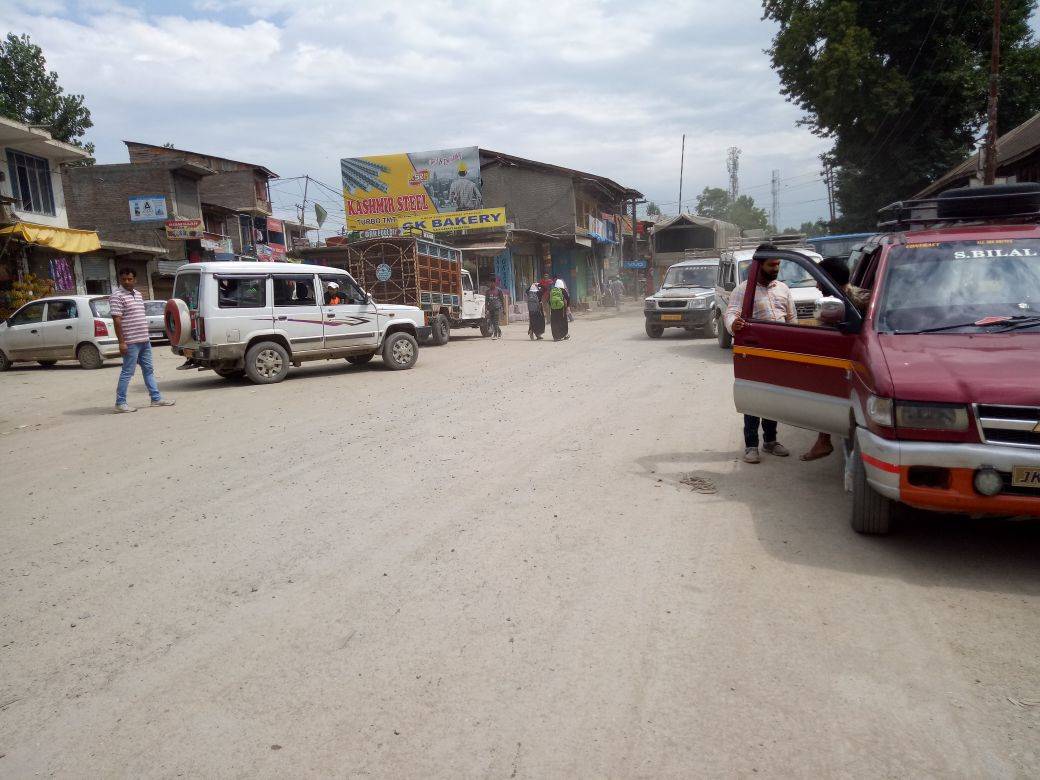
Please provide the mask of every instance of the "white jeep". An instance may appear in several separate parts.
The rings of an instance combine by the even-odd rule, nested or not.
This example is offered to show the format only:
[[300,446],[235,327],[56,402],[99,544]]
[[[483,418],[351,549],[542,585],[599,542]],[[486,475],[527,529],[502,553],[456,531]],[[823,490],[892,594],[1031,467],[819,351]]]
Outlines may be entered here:
[[249,377],[254,383],[277,383],[286,377],[290,366],[298,366],[305,361],[345,358],[350,364],[363,364],[380,354],[386,367],[395,370],[413,368],[418,356],[418,341],[430,335],[421,310],[412,306],[376,304],[346,271],[330,267],[287,263],[208,262],[183,265],[177,272],[172,299],[167,303],[166,326],[173,351],[226,378]]

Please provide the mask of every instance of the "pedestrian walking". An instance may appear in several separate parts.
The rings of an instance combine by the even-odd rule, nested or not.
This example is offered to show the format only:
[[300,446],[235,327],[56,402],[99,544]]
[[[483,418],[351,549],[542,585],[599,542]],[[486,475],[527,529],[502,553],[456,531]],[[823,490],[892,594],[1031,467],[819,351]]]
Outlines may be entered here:
[[492,282],[486,292],[486,303],[487,315],[491,328],[491,337],[493,340],[501,338],[500,318],[505,306],[504,291],[499,281],[496,277]]
[[527,303],[529,318],[529,338],[532,340],[541,340],[545,331],[546,326],[545,317],[542,308],[542,297],[540,287],[537,283],[533,283],[527,293]]
[[549,293],[550,325],[554,341],[570,339],[569,332],[568,314],[570,299],[566,286],[562,279],[557,279]]
[[[755,281],[753,319],[778,322],[793,322],[797,316],[788,286],[778,280],[780,259],[770,259],[761,263],[758,277]],[[759,426],[761,422],[763,448],[767,453],[781,457],[789,456],[789,451],[777,441],[777,422],[750,415],[744,415],[745,462],[755,464],[760,463],[759,444]],[[740,317],[747,281],[743,281],[732,291],[724,319],[724,324],[731,334],[737,334],[750,325]]]
[[623,283],[619,277],[615,276],[610,283],[610,288],[616,310],[620,310],[621,302],[625,292]]
[[127,403],[127,389],[138,365],[140,365],[145,385],[149,393],[152,407],[172,406],[176,402],[162,397],[154,377],[152,352],[143,298],[135,288],[136,272],[130,268],[122,268],[119,273],[120,286],[110,296],[110,311],[118,340],[120,353],[124,359],[117,386],[115,411],[120,413],[135,412],[136,408]]

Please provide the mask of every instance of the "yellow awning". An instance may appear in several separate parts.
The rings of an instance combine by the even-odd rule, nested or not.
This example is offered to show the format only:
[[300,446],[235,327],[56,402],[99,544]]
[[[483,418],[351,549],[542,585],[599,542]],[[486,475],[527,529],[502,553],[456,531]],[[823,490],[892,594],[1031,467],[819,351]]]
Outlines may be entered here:
[[73,254],[80,254],[95,251],[101,248],[98,234],[94,231],[90,231],[40,225],[33,223],[20,222],[12,225],[0,228],[0,237],[10,236],[30,244],[34,244]]

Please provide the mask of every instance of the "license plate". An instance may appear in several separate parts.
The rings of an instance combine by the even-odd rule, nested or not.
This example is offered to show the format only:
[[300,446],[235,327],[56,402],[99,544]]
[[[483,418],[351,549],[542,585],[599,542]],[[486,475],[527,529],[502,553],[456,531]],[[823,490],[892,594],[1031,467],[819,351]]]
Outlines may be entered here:
[[1032,488],[1040,490],[1040,468],[1036,467],[1030,467],[1018,466],[1013,468],[1012,479],[1012,485],[1015,487],[1021,487]]
[[682,321],[682,315],[674,314],[667,314],[665,315],[661,315],[661,321]]
[[194,356],[195,352],[193,349],[184,349],[182,354],[186,358],[191,358]]

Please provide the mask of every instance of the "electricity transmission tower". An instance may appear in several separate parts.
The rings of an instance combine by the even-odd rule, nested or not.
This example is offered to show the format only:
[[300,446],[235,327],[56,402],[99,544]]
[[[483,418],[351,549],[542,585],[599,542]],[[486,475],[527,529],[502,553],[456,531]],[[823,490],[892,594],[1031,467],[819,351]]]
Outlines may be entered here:
[[729,147],[727,154],[727,168],[729,175],[729,194],[731,200],[736,200],[739,192],[739,158],[742,151],[736,147]]

